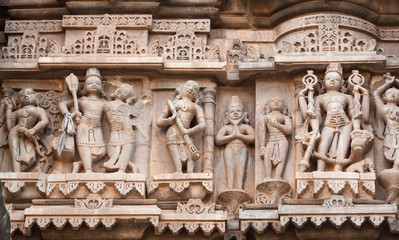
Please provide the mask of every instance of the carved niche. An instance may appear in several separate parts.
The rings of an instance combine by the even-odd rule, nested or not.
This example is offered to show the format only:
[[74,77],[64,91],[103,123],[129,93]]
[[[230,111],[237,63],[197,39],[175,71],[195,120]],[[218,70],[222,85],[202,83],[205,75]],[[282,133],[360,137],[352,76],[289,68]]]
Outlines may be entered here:
[[28,30],[23,32],[23,36],[14,36],[9,38],[7,47],[3,47],[2,52],[2,59],[13,60],[32,60],[36,59],[40,57],[47,56],[49,44],[48,38],[43,37],[42,38],[37,30]]

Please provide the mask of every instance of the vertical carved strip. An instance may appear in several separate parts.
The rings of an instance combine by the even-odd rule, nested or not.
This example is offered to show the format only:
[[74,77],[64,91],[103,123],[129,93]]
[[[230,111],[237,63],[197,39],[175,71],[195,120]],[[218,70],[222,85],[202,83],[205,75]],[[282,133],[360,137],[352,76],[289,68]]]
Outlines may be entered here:
[[213,87],[208,87],[204,89],[205,98],[204,99],[204,113],[206,122],[206,126],[204,142],[204,149],[203,172],[209,173],[213,173],[214,148],[215,123],[215,106],[216,104],[215,99],[217,90],[216,85]]

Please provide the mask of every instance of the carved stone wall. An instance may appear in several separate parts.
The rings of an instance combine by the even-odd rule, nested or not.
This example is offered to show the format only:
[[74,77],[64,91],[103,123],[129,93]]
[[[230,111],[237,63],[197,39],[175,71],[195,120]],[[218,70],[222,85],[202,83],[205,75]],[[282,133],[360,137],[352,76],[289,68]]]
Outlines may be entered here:
[[0,173],[2,196],[11,221],[9,225],[2,223],[1,230],[9,228],[13,239],[190,239],[396,239],[399,235],[398,203],[399,197],[399,4],[392,1],[286,1],[235,0],[231,1],[74,1],[61,2],[10,1],[6,3],[0,17],[0,79],[1,83],[0,118]]

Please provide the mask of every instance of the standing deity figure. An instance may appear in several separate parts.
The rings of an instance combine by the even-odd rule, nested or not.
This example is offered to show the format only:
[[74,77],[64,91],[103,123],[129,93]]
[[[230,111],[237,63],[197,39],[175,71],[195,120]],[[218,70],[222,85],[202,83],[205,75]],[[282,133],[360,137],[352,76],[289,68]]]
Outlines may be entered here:
[[393,169],[399,171],[399,105],[399,89],[395,87],[395,83],[397,85],[398,80],[396,80],[388,74],[384,75],[386,82],[381,86],[374,91],[374,97],[377,109],[378,118],[383,120],[385,124],[385,129],[383,130],[384,138],[384,153],[385,159],[389,162],[393,164]]
[[[92,172],[93,161],[98,161],[102,159],[106,152],[105,142],[104,142],[101,122],[102,122],[104,107],[106,103],[105,96],[103,89],[103,84],[99,69],[93,68],[87,69],[83,92],[83,96],[77,100],[76,91],[77,84],[72,92],[74,100],[61,101],[59,105],[60,110],[63,115],[70,114],[68,108],[74,108],[74,112],[70,115],[75,121],[77,125],[76,134],[76,143],[80,161],[74,163],[73,169],[73,173],[79,172],[82,164],[86,173]],[[77,83],[77,77],[72,74],[68,77]]]
[[12,110],[13,104],[9,97],[4,103],[6,107],[6,123],[9,130],[8,137],[8,141],[11,153],[14,172],[19,172],[29,170],[36,162],[38,154],[41,158],[40,161],[45,161],[45,157],[41,150],[41,146],[39,144],[37,134],[45,128],[49,122],[47,115],[44,109],[38,106],[38,102],[34,90],[31,88],[24,88],[19,91],[18,101],[20,105],[19,109],[13,112]]
[[229,101],[229,104],[226,112],[224,116],[225,122],[225,126],[222,127],[217,134],[215,141],[217,145],[226,145],[224,151],[224,159],[226,171],[227,183],[228,189],[243,189],[244,180],[246,167],[248,159],[248,149],[247,144],[255,142],[255,136],[254,129],[248,124],[249,122],[246,111],[244,113],[244,106],[241,100],[238,96],[232,96]]
[[[157,122],[157,127],[165,127],[170,126],[166,133],[166,142],[175,166],[176,173],[182,173],[182,169],[183,165],[186,165],[187,173],[193,173],[194,167],[194,161],[199,159],[200,154],[190,137],[204,131],[206,127],[205,119],[203,109],[196,103],[199,92],[200,91],[199,86],[195,81],[189,80],[176,89],[177,96],[176,96],[174,101],[169,101],[166,107],[160,116]],[[194,118],[196,119],[196,125],[190,128],[190,126]]]
[[3,161],[5,157],[5,149],[7,148],[8,144],[8,131],[6,119],[6,109],[7,109],[6,105],[6,101],[11,101],[12,104],[13,102],[14,107],[11,108],[15,107],[15,104],[13,100],[12,96],[14,92],[13,89],[9,88],[2,88],[2,98],[0,102],[0,172],[2,169]]
[[[292,132],[292,123],[287,104],[281,98],[276,96],[270,99],[268,104],[265,105],[265,110],[266,114],[261,117],[260,122],[260,149],[261,157],[264,161],[266,179],[276,178],[281,179],[285,165],[289,146],[287,138]],[[266,134],[269,130],[269,139],[266,145]],[[272,177],[273,173],[273,169],[275,169],[274,177]]]
[[106,103],[104,108],[110,127],[110,136],[108,144],[108,156],[111,158],[103,164],[107,171],[114,171],[125,172],[128,166],[134,172],[138,172],[137,167],[130,161],[133,155],[135,142],[134,127],[132,120],[135,116],[133,105],[137,99],[135,90],[133,86],[126,84],[121,84],[111,96],[114,100]]
[[[301,90],[298,95],[300,109],[302,114],[306,119],[304,126],[306,131],[309,123],[313,132],[308,133],[304,132],[303,141],[308,143],[304,158],[299,162],[300,171],[305,171],[310,167],[309,160],[311,155],[317,158],[317,171],[324,171],[331,168],[335,171],[342,171],[343,167],[351,163],[356,156],[361,156],[364,148],[355,144],[362,141],[354,140],[358,133],[365,136],[366,141],[372,140],[372,134],[368,131],[362,132],[361,127],[363,119],[362,114],[367,118],[369,109],[369,94],[367,90],[361,86],[365,79],[355,70],[353,76],[349,78],[356,100],[352,95],[342,92],[344,89],[344,81],[342,73],[342,66],[338,63],[330,63],[326,70],[324,80],[324,85],[326,92],[317,96],[313,102],[313,96],[314,86],[317,82],[317,78],[311,70],[304,80],[308,76],[314,76],[315,82],[309,82],[303,81],[306,85],[305,89]],[[313,151],[317,138],[320,138],[317,151]],[[348,152],[352,142],[352,149],[351,156],[348,157]],[[308,95],[309,106],[307,103],[305,97],[306,92]],[[359,102],[362,96],[362,103]],[[321,125],[324,128],[320,129]]]

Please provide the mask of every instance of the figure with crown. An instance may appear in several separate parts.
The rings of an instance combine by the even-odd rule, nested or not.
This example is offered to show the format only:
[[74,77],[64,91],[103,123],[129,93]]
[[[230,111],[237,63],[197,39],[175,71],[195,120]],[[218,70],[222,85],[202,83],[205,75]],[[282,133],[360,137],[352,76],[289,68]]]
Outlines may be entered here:
[[227,182],[227,189],[219,194],[219,202],[228,206],[231,212],[235,212],[239,205],[251,199],[243,189],[246,167],[249,155],[247,144],[252,144],[255,140],[255,133],[253,128],[249,124],[248,115],[244,110],[244,106],[239,96],[232,96],[229,101],[229,104],[224,116],[224,126],[219,131],[215,139],[216,145],[225,145],[223,158],[224,158],[226,178]]
[[306,149],[303,159],[299,163],[300,172],[306,172],[310,167],[310,158],[313,157],[317,159],[317,171],[344,171],[344,168],[350,164],[355,163],[362,160],[367,144],[371,141],[373,137],[370,126],[367,125],[369,114],[369,91],[362,86],[365,82],[364,78],[358,71],[354,70],[346,85],[343,77],[342,68],[339,63],[332,63],[327,66],[323,83],[325,89],[320,89],[319,94],[314,100],[313,97],[318,80],[311,70],[302,80],[305,85],[304,89],[300,91],[298,95],[299,107],[302,115],[305,120],[302,139]]
[[[103,84],[99,69],[91,68],[87,70],[82,94],[84,95],[77,100],[78,78],[72,74],[66,78],[67,84],[69,89],[72,94],[73,99],[60,102],[59,107],[62,114],[67,118],[72,118],[77,125],[76,132],[76,142],[78,154],[80,158],[80,162],[75,162],[73,166],[73,173],[78,173],[83,165],[84,172],[89,173],[93,171],[92,168],[93,162],[101,160],[104,156],[106,152],[106,149],[101,125],[104,111],[104,107],[106,103],[105,97],[105,93],[103,90]],[[70,113],[70,109],[74,109],[72,113]]]
[[[183,173],[183,167],[186,167],[186,173],[194,173],[194,161],[199,160],[200,154],[190,137],[204,131],[206,128],[205,118],[203,109],[197,104],[200,89],[198,83],[192,80],[190,80],[176,88],[176,96],[173,102],[169,100],[164,110],[161,114],[157,122],[158,127],[169,127],[166,132],[166,142],[175,166],[175,173]],[[196,123],[193,127],[190,126],[194,119],[195,117]]]

